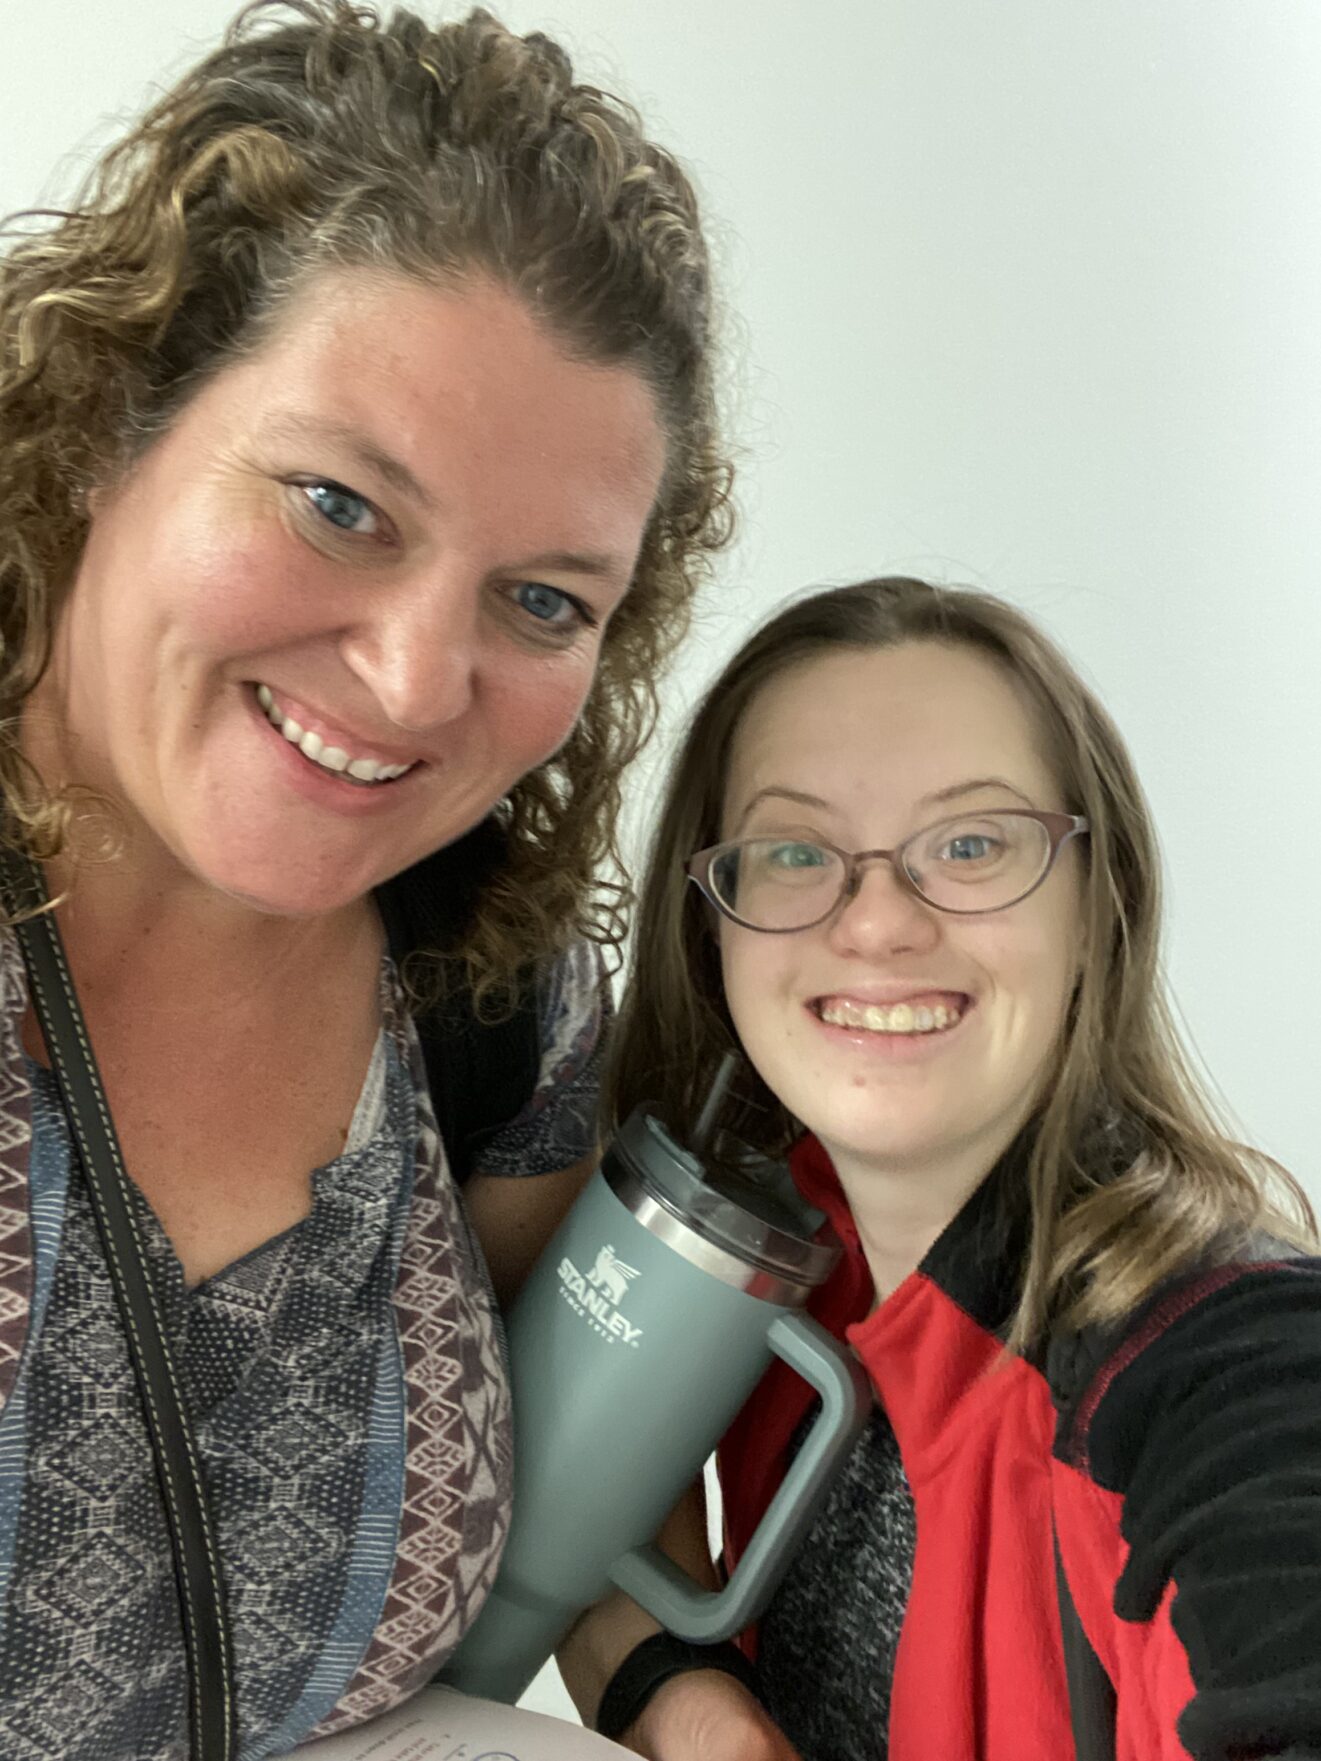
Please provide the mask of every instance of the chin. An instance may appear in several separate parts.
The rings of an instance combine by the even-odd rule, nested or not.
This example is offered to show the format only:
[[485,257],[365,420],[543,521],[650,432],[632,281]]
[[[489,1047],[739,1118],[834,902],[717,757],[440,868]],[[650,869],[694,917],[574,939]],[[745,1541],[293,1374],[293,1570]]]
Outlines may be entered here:
[[205,877],[214,892],[235,904],[262,916],[296,919],[308,919],[331,915],[359,901],[371,888],[330,889],[296,885],[267,885],[235,879]]
[[331,914],[360,901],[387,876],[379,873],[379,858],[373,862],[313,862],[282,852],[277,859],[236,859],[235,855],[210,848],[194,852],[185,864],[200,882],[214,894],[262,915],[293,918],[309,918]]

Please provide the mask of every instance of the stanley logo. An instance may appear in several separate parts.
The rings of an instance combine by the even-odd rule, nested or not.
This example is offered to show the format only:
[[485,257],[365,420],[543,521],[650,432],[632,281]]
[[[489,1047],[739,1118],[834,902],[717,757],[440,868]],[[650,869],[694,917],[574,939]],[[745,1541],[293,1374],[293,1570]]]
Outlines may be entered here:
[[640,1275],[639,1269],[628,1265],[617,1258],[613,1246],[607,1245],[601,1248],[590,1271],[584,1276],[568,1257],[561,1259],[558,1269],[563,1294],[574,1312],[586,1316],[598,1331],[612,1343],[617,1340],[635,1348],[643,1329],[631,1325],[619,1310],[630,1283]]

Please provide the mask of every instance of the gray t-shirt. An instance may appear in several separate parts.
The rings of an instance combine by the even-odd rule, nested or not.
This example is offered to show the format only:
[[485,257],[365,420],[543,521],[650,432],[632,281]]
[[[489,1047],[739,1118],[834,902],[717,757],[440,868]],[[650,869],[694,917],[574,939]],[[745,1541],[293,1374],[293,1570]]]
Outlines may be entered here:
[[916,1541],[915,1511],[892,1426],[878,1404],[814,1525],[760,1623],[757,1668],[759,1689],[769,1712],[805,1761],[887,1761],[890,1699],[897,1645],[911,1585]]

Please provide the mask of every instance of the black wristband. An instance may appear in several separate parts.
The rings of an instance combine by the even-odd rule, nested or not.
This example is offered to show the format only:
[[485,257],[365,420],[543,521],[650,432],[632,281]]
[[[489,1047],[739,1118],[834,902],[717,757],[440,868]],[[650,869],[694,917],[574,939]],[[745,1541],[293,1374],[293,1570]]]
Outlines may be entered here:
[[594,1726],[601,1735],[616,1741],[641,1713],[658,1689],[674,1675],[702,1669],[715,1669],[731,1675],[756,1695],[756,1670],[734,1643],[694,1644],[662,1631],[640,1642],[621,1662],[603,1691]]

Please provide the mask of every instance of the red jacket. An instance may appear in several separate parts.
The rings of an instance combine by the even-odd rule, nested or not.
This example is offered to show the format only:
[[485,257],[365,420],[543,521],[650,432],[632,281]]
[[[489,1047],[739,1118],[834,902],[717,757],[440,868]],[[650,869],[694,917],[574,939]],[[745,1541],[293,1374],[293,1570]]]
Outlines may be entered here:
[[[912,1587],[896,1660],[889,1735],[889,1761],[1059,1761],[1073,1754],[1056,1589],[1051,1516],[1082,1625],[1118,1691],[1117,1761],[1179,1761],[1321,1752],[1321,1261],[1243,1261],[1177,1282],[1112,1337],[1079,1343],[1090,1354],[1058,1408],[1042,1365],[1003,1357],[1000,1335],[1012,1309],[1022,1241],[999,1218],[993,1180],[977,1192],[916,1271],[874,1312],[871,1279],[832,1167],[818,1144],[806,1139],[792,1160],[800,1191],[831,1218],[846,1252],[809,1311],[859,1353],[893,1426],[915,1504],[917,1535]],[[812,1399],[805,1383],[775,1364],[723,1443],[719,1462],[731,1567],[783,1475],[786,1447]]]

